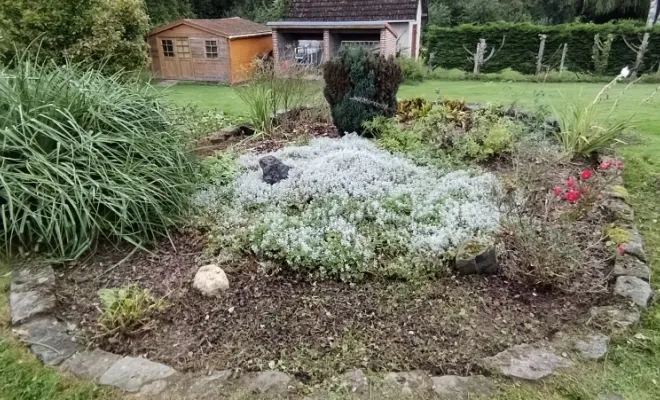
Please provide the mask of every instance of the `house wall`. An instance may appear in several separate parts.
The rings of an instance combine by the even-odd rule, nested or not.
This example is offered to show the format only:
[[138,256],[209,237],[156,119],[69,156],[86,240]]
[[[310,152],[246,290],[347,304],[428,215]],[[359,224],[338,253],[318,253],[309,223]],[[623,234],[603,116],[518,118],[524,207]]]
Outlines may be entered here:
[[229,40],[230,55],[231,83],[237,83],[246,79],[251,75],[254,69],[253,62],[255,58],[270,53],[273,49],[273,40],[271,34],[263,36],[244,38],[234,39]]
[[397,39],[391,31],[387,29],[382,29],[380,36],[380,54],[386,57],[392,56],[396,56],[397,48],[397,44],[396,39]]
[[389,23],[389,24],[397,34],[397,51],[401,56],[411,57],[411,29],[412,25],[410,21],[406,21],[404,22],[393,22]]
[[[149,38],[150,51],[153,56],[154,51],[153,47],[155,44],[158,55],[157,63],[152,56],[152,68],[155,75],[159,78],[224,82],[229,83],[231,79],[230,66],[230,58],[229,47],[227,39],[218,36],[186,25],[181,25],[159,33]],[[191,53],[192,77],[185,77],[173,72],[171,76],[164,75],[162,71],[177,71],[175,60],[163,57],[161,42],[162,39],[174,39],[177,38],[188,38]],[[218,47],[218,58],[206,58],[205,40],[216,40]],[[163,64],[168,63],[168,66]]]
[[161,72],[159,44],[155,36],[150,36],[147,41],[149,48],[149,52],[151,63],[151,69],[153,74],[156,79],[162,79]]

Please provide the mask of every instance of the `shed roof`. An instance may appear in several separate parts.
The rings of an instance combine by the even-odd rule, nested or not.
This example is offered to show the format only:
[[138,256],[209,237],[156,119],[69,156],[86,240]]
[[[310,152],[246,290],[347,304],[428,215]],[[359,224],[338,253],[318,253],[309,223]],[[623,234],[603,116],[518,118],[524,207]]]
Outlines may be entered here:
[[313,0],[291,0],[291,5],[286,19],[290,21],[382,21],[415,20],[417,15],[418,6],[420,0],[327,0],[323,1]]
[[216,19],[181,19],[160,27],[155,28],[149,34],[150,36],[181,25],[186,25],[212,33],[216,34],[222,37],[230,38],[265,35],[271,33],[271,29],[264,25],[237,17]]

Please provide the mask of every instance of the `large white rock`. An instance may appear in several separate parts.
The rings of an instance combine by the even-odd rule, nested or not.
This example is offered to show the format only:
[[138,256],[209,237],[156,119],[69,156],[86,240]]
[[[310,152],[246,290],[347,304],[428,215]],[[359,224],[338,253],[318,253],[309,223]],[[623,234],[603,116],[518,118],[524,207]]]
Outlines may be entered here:
[[193,287],[201,292],[205,296],[211,297],[216,296],[229,288],[229,282],[224,270],[215,264],[211,264],[199,268],[194,278]]

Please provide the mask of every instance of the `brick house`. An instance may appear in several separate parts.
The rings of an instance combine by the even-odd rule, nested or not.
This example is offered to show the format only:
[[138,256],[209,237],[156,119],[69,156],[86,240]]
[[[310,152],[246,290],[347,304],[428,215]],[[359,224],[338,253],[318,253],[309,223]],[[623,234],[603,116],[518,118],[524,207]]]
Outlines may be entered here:
[[292,0],[286,20],[267,23],[273,34],[273,54],[276,62],[295,62],[305,64],[319,64],[333,56],[341,46],[354,45],[369,47],[384,55],[400,55],[415,58],[419,58],[421,28],[427,12],[426,0]]
[[239,18],[227,18],[223,19],[182,19],[154,29],[150,32],[147,39],[150,49],[152,71],[157,79],[165,79],[210,81],[226,83],[237,83],[248,78],[251,72],[253,60],[257,57],[268,56],[272,50],[272,39],[271,30],[266,26]]

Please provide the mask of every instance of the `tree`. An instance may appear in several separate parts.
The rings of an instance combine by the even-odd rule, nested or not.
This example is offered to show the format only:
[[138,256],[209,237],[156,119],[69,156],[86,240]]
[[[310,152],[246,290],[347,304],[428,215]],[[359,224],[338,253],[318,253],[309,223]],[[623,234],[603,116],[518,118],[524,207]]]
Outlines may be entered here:
[[67,59],[84,62],[97,62],[102,60],[105,67],[112,71],[120,69],[135,69],[143,66],[147,63],[145,36],[148,30],[148,17],[142,0],[0,0],[0,17],[2,36],[15,47],[0,49],[0,61],[8,62],[13,56],[15,49],[20,50],[28,49],[41,60],[51,60],[59,64],[64,63]]
[[182,18],[193,17],[192,5],[190,0],[145,0],[145,3],[149,17],[151,26],[158,26]]

